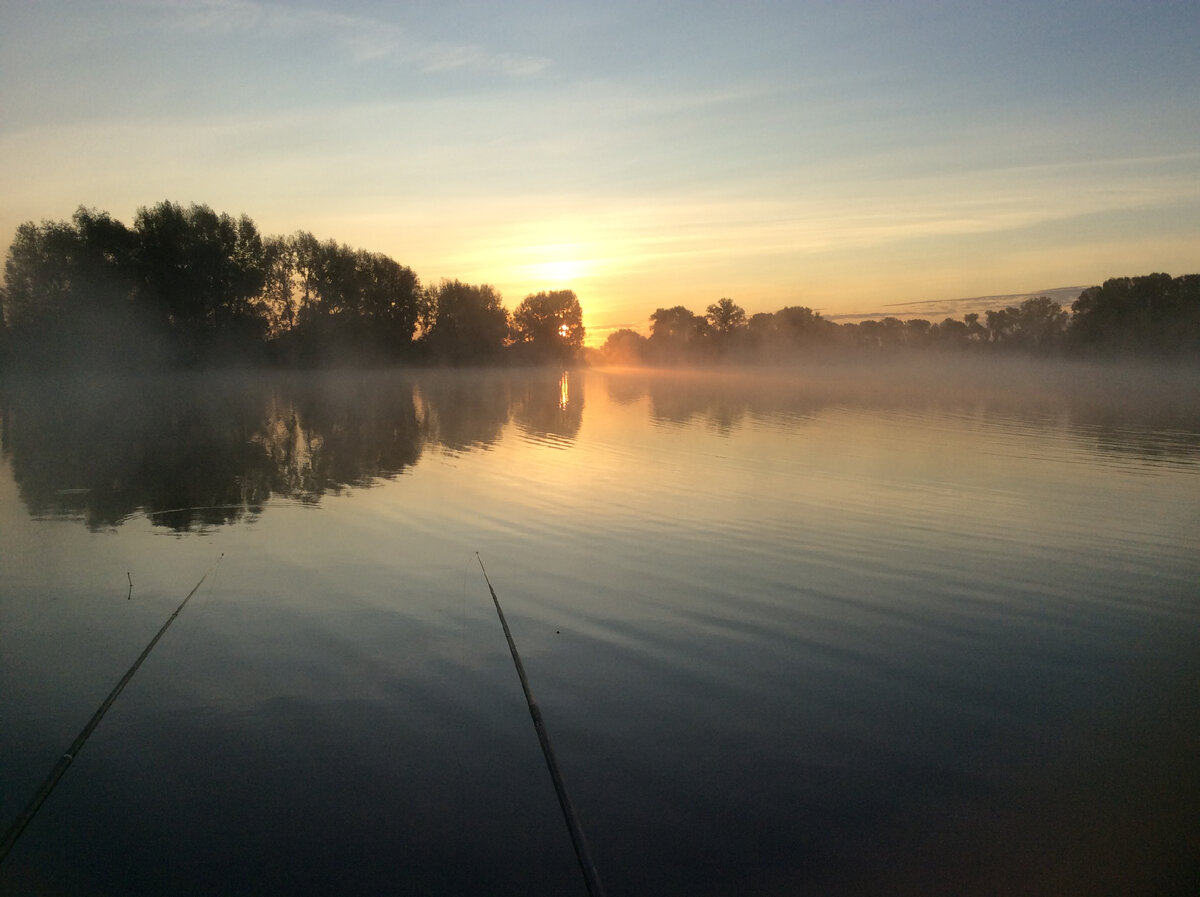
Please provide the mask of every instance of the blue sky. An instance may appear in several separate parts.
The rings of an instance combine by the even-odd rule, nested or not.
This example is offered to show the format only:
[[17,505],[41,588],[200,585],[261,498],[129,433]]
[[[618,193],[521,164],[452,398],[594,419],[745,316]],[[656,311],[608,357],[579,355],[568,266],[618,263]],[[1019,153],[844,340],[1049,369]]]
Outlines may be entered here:
[[1187,3],[274,3],[251,0],[128,0],[124,2],[5,2],[0,2],[0,234],[27,220],[67,218],[79,204],[102,208],[129,222],[138,208],[167,198],[250,215],[267,234],[304,230],[393,256],[431,283],[445,276],[494,284],[511,308],[529,291],[570,286],[580,295],[593,343],[615,326],[643,327],[655,307],[683,304],[697,311],[728,295],[752,312],[804,304],[831,314],[870,311],[897,302],[1025,292],[1160,270],[1179,275],[1200,269],[1200,5]]

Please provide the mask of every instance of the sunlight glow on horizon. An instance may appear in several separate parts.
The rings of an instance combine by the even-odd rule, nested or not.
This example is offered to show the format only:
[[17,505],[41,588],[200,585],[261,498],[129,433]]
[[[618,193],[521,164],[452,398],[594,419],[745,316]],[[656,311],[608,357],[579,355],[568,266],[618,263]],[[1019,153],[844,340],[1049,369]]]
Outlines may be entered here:
[[1194,113],[1200,22],[1186,3],[1148,6],[1135,17],[1091,3],[978,5],[798,4],[746,9],[701,3],[687,15],[637,4],[474,7],[468,17],[455,3],[389,7],[358,0],[293,5],[259,0],[118,0],[110,6],[70,0],[0,6],[0,54],[9,76],[0,80],[0,234],[7,240],[23,220],[68,219],[78,205],[103,209],[129,224],[137,208],[169,200],[250,216],[265,235],[304,232],[393,257],[430,285],[446,278],[494,286],[510,310],[533,292],[572,288],[581,301],[589,346],[623,326],[645,332],[654,309],[682,304],[697,313],[726,295],[752,314],[800,304],[828,314],[872,313],[889,304],[1028,292],[1158,271],[1179,275],[1200,270],[1200,117]]

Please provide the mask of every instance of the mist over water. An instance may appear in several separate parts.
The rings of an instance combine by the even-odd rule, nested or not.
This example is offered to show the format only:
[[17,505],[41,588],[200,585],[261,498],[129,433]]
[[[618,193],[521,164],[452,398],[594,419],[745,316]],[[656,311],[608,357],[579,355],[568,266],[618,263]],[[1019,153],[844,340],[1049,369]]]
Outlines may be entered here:
[[1199,883],[1195,833],[1200,560],[1200,379],[1193,368],[978,360],[962,365],[833,362],[817,367],[745,371],[485,371],[176,376],[4,384],[0,481],[0,812],[6,825],[147,641],[206,570],[215,570],[93,736],[0,871],[0,893],[583,893],[581,880],[474,552],[480,551],[502,600],[609,893],[702,894],[1185,894]]

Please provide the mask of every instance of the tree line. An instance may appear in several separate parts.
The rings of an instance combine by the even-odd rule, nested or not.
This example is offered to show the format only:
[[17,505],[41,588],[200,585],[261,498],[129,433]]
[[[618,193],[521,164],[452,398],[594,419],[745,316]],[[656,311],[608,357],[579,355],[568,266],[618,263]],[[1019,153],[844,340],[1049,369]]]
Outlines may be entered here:
[[1083,290],[1068,310],[1047,296],[1031,298],[1017,305],[935,322],[919,318],[904,320],[894,317],[839,324],[806,307],[785,307],[775,312],[750,315],[730,298],[721,298],[700,315],[683,306],[657,309],[649,318],[649,337],[628,328],[610,334],[600,352],[605,362],[617,364],[670,364],[727,361],[779,361],[849,351],[881,353],[915,349],[963,352],[1017,352],[1039,355],[1092,354],[1200,359],[1200,275],[1173,276],[1157,273],[1144,276],[1108,279],[1104,284]]
[[[9,366],[51,369],[100,366],[128,369],[270,363],[298,367],[403,363],[492,364],[509,361],[569,363],[582,357],[584,334],[580,301],[570,289],[530,294],[510,313],[494,286],[451,280],[424,286],[413,270],[386,256],[304,233],[264,237],[249,217],[217,213],[208,206],[166,201],[138,210],[130,227],[101,211],[80,207],[70,220],[20,224],[6,258],[0,298],[0,361]],[[1083,291],[1068,311],[1044,295],[1013,306],[936,322],[892,317],[839,324],[802,305],[751,315],[729,298],[721,298],[700,315],[681,305],[657,309],[649,318],[649,337],[625,328],[610,335],[598,355],[606,362],[663,364],[781,361],[837,351],[891,352],[904,349],[1138,355],[1200,358],[1200,275],[1115,278]]]
[[217,213],[207,205],[166,202],[138,209],[131,227],[102,211],[80,207],[70,220],[20,224],[6,258],[0,301],[0,349],[7,364],[51,368],[100,366],[126,368],[272,362],[293,366],[413,362],[492,363],[508,358],[532,362],[570,360],[581,352],[584,336],[581,305],[572,290],[529,294],[511,314],[494,287],[447,280],[425,287],[412,269],[387,256],[299,232],[288,236],[263,236],[250,217]]

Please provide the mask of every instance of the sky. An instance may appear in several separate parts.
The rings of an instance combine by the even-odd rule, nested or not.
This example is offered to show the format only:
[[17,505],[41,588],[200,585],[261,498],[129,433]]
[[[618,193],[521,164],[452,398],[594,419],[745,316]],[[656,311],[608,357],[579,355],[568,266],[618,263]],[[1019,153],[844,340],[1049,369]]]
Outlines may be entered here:
[[497,287],[510,310],[532,291],[569,288],[579,294],[591,345],[618,327],[646,330],[653,310],[683,304],[697,313],[726,295],[752,313],[801,304],[830,315],[872,313],[928,300],[1027,293],[1158,271],[1200,273],[1200,3],[1186,2],[648,2],[264,2],[248,0],[0,0],[0,237],[7,242],[21,221],[67,219],[79,205],[102,209],[130,224],[138,208],[168,199],[250,216],[265,235],[304,232],[391,256],[432,284],[449,277]]

